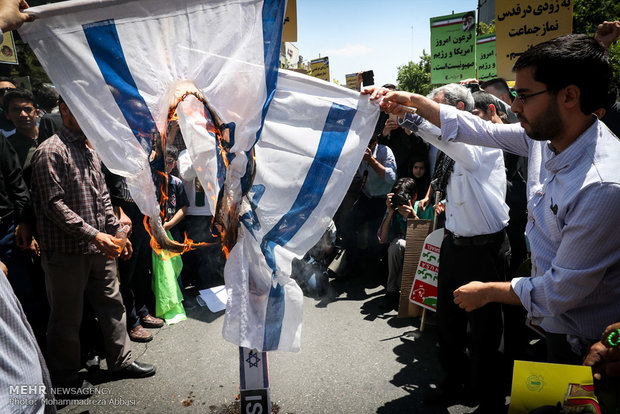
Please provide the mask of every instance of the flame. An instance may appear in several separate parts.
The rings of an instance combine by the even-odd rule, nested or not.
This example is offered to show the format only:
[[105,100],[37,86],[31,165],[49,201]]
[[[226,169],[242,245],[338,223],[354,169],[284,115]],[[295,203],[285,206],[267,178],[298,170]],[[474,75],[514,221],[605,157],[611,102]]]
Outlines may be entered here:
[[185,245],[183,251],[179,252],[172,252],[168,250],[163,249],[156,240],[153,235],[151,231],[150,227],[148,223],[148,217],[145,215],[143,223],[146,230],[150,236],[150,245],[154,252],[164,260],[169,260],[173,257],[181,255],[188,251],[203,247],[211,246],[217,243],[212,243],[202,242],[198,243],[193,241],[192,239],[188,238],[187,233],[184,233],[184,240],[183,244]]

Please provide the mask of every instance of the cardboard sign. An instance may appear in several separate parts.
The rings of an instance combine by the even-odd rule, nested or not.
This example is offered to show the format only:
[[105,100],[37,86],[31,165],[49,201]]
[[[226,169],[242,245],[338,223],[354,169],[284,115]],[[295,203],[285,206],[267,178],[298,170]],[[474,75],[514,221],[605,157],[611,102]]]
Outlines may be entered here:
[[490,34],[488,35],[482,35],[477,37],[476,44],[476,53],[477,79],[482,81],[497,78],[496,42],[496,38],[495,34]]
[[548,405],[555,406],[559,401],[565,408],[588,407],[588,413],[600,413],[598,401],[595,397],[591,367],[584,366],[545,363],[522,361],[515,361],[514,366],[509,414],[529,413],[539,407]]
[[572,0],[527,0],[516,3],[512,0],[497,0],[495,4],[496,19],[497,55],[498,76],[508,80],[514,80],[514,74],[512,68],[517,59],[528,49],[537,44],[572,32],[572,20],[573,4]]
[[415,278],[415,274],[425,241],[432,229],[432,220],[426,220],[414,219],[408,218],[407,223],[406,248],[404,253],[403,268],[401,276],[401,294],[399,303],[398,314],[399,318],[420,316],[422,312],[422,308],[408,300]]
[[426,237],[415,275],[415,279],[409,297],[410,301],[430,310],[437,311],[437,296],[438,274],[440,254],[440,249],[444,236],[444,228],[439,228]]
[[442,84],[454,82],[469,78],[474,78],[476,73],[475,60],[475,42],[476,38],[475,25],[475,14],[473,10],[469,12],[437,17],[430,19],[431,33],[431,84]]
[[353,73],[351,74],[347,74],[345,75],[346,83],[346,87],[353,90],[357,90],[357,73]]

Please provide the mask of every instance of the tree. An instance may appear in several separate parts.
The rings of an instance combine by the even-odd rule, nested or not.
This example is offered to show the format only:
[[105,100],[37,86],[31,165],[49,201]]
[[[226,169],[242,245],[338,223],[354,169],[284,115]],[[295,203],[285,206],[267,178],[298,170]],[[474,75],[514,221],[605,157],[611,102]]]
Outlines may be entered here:
[[[584,33],[593,36],[596,32],[597,26],[604,21],[613,21],[620,20],[620,3],[616,0],[574,0],[573,7],[573,33]],[[620,88],[620,39],[610,46],[609,54],[614,73],[614,81]]]
[[398,73],[397,77],[398,87],[401,90],[417,93],[422,95],[426,95],[432,90],[431,79],[431,68],[430,55],[423,50],[423,53],[418,64],[411,61],[406,65],[400,66],[398,68]]

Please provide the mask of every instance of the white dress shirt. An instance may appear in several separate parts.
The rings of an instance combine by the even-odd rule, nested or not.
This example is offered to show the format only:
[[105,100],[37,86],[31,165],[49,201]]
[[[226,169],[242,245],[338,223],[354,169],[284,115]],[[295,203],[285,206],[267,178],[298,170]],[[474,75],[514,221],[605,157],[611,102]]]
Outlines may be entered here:
[[477,117],[462,113],[442,104],[440,111],[443,136],[447,139],[499,148],[518,155],[529,157],[527,190],[529,218],[527,228],[532,254],[532,278],[513,278],[512,286],[531,318],[550,332],[568,334],[583,340],[597,340],[608,325],[620,320],[620,185],[620,143],[604,124],[597,120],[569,147],[557,155],[549,148],[548,142],[531,140],[519,124],[503,125],[488,124]]
[[400,124],[404,127],[410,129],[432,145],[443,152],[455,161],[454,168],[447,185],[446,221],[445,228],[457,236],[466,237],[495,233],[505,228],[509,220],[508,207],[505,202],[506,192],[506,176],[503,155],[501,150],[485,148],[462,143],[450,142],[442,139],[441,130],[434,125],[417,115],[407,114]]

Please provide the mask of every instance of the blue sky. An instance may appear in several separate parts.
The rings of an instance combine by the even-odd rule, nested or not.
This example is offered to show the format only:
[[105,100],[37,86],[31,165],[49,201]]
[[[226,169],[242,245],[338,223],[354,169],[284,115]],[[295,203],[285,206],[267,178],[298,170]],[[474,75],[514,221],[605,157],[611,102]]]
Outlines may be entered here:
[[298,41],[294,43],[298,48],[305,61],[319,57],[328,56],[330,60],[330,76],[345,84],[345,74],[357,72],[361,70],[373,70],[375,75],[375,84],[396,83],[397,68],[411,61],[418,62],[423,49],[428,53],[430,49],[430,18],[449,14],[475,10],[477,6],[477,0],[437,0],[433,1],[411,0],[394,0],[382,1],[360,0],[338,0],[334,1],[318,0],[297,0],[297,15]]

